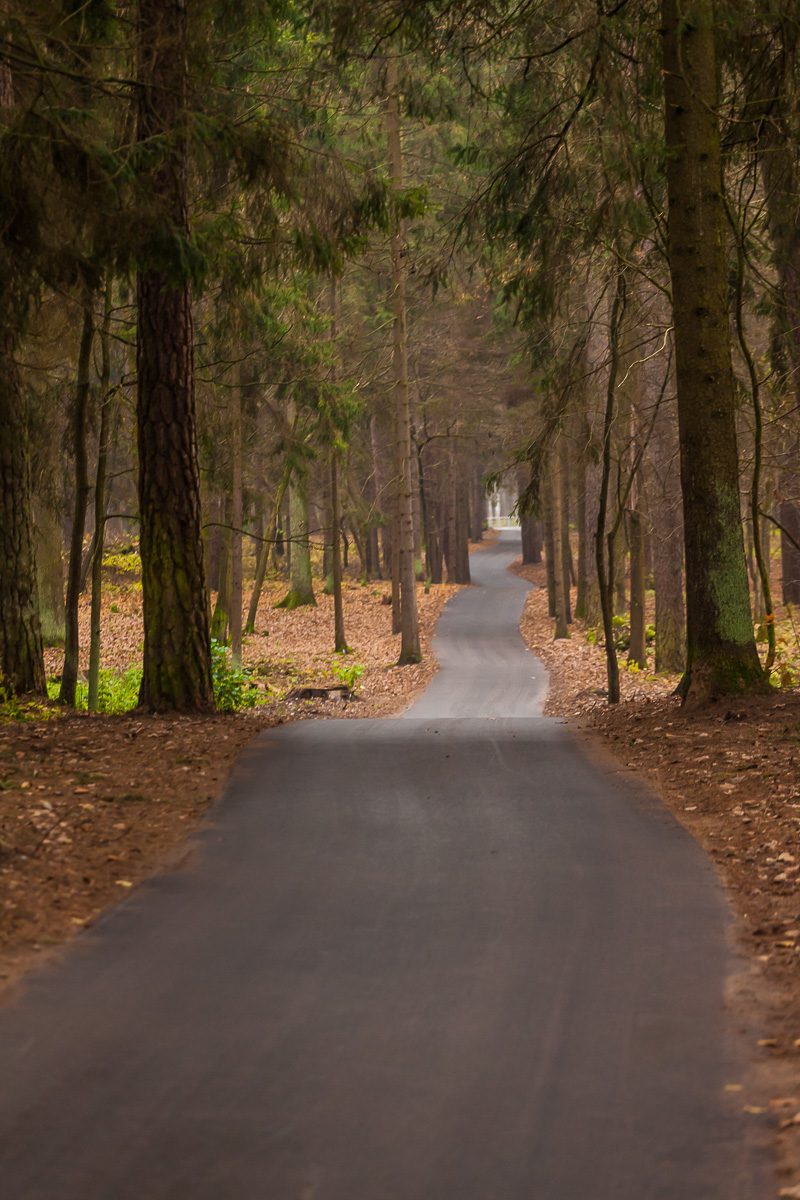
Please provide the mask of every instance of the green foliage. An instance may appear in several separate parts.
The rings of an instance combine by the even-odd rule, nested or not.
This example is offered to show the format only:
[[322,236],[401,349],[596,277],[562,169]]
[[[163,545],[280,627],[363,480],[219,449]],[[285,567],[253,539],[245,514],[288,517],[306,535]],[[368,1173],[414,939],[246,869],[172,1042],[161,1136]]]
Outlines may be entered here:
[[[142,670],[138,667],[131,667],[124,671],[120,671],[104,668],[99,671],[98,682],[98,712],[108,715],[121,715],[131,711],[138,706],[142,675]],[[79,680],[76,689],[76,709],[84,711],[88,708],[88,683]],[[47,682],[48,695],[51,700],[58,700],[60,680],[52,679]]]
[[51,719],[59,713],[38,700],[18,696],[11,688],[0,682],[0,722],[37,721]]
[[127,574],[141,574],[141,559],[137,549],[132,547],[103,555],[103,567]]
[[356,692],[358,683],[364,672],[364,666],[356,661],[350,662],[343,658],[343,657],[332,666],[332,673],[337,682],[347,687],[350,692]]
[[216,706],[220,712],[232,712],[256,706],[259,701],[259,693],[253,678],[253,672],[235,663],[224,645],[212,638],[211,646],[212,664],[212,679]]

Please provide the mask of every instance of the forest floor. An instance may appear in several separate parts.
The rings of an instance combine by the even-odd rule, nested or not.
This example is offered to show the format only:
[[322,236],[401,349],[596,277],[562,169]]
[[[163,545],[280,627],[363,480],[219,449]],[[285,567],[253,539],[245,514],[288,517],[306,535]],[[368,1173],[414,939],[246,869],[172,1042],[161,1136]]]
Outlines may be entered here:
[[[237,714],[201,718],[148,716],[135,712],[122,715],[65,714],[55,704],[0,719],[0,989],[14,982],[34,961],[95,920],[102,911],[148,874],[183,857],[186,836],[222,791],[236,756],[260,729],[311,717],[375,717],[403,711],[427,684],[437,668],[429,643],[439,614],[458,587],[447,585],[417,589],[423,663],[410,667],[396,667],[400,639],[392,634],[387,583],[347,581],[344,592],[346,633],[353,653],[340,660],[333,655],[333,599],[319,593],[317,607],[289,611],[273,608],[286,592],[286,582],[274,581],[264,588],[254,635],[246,639],[242,655],[260,704]],[[132,669],[134,689],[142,644],[141,587],[130,555],[116,555],[109,566],[102,621],[103,666],[110,678]],[[287,695],[295,687],[342,683],[336,669],[345,671],[354,663],[363,668],[352,700],[295,701]],[[88,645],[88,597],[80,604],[81,645]],[[46,650],[48,674],[61,670],[62,651]]]
[[605,701],[605,655],[602,646],[586,639],[587,630],[577,621],[568,640],[555,641],[548,611],[544,566],[516,566],[519,575],[538,585],[528,598],[520,629],[528,646],[547,665],[551,679],[545,713],[565,717],[576,723],[597,750],[649,782],[678,819],[710,855],[738,915],[737,941],[749,965],[732,981],[730,1003],[753,1039],[754,1079],[741,1092],[744,1111],[776,1128],[783,1197],[800,1197],[800,693],[794,689],[685,712],[673,694],[679,677],[628,671],[620,653],[622,703],[611,708]]

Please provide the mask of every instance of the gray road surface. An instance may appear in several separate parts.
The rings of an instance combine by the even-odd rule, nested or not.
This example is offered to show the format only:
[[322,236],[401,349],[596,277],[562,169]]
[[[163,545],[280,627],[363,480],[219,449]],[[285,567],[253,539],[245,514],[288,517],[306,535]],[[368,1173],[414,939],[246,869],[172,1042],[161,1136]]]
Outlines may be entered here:
[[562,724],[538,716],[545,682],[541,666],[525,651],[516,629],[527,586],[504,570],[517,548],[508,534],[498,547],[472,558],[477,586],[458,595],[443,617],[435,648],[444,667],[422,699],[402,719],[303,723],[266,733],[248,751],[185,869],[153,879],[76,942],[61,962],[34,975],[18,999],[0,1009],[0,1193],[4,1200],[757,1200],[774,1193],[745,1138],[740,1096],[724,1092],[743,1070],[722,999],[729,962],[724,901],[702,853],[652,799],[586,758]]

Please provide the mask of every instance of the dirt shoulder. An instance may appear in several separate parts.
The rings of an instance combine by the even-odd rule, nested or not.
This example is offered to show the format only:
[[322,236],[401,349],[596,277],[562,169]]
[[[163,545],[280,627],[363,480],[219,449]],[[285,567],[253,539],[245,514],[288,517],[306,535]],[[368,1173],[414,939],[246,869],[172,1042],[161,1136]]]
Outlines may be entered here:
[[586,630],[576,622],[569,640],[554,642],[543,566],[515,567],[517,572],[538,586],[528,597],[520,629],[528,646],[548,667],[551,685],[545,712],[571,719],[599,750],[647,781],[713,860],[739,918],[735,934],[750,966],[732,984],[731,1002],[751,1038],[756,1070],[741,1093],[744,1110],[777,1133],[781,1174],[780,1195],[800,1197],[800,695],[795,689],[684,713],[673,694],[678,678],[621,671],[622,702],[613,708],[606,703],[604,651],[586,640]]
[[[427,684],[438,669],[429,644],[440,612],[457,586],[419,587],[418,600],[423,663],[398,668],[399,637],[392,635],[387,583],[349,584],[345,590],[345,619],[352,660],[363,667],[356,700],[300,702],[285,697],[297,685],[335,683],[332,598],[320,595],[317,609],[274,610],[285,584],[267,587],[260,606],[255,635],[246,641],[244,656],[267,703],[237,715],[196,718],[181,717],[60,715],[54,707],[49,720],[0,721],[0,990],[45,954],[63,943],[152,872],[179,859],[185,851],[185,839],[223,789],[237,755],[258,731],[289,721],[319,717],[375,718],[404,710]],[[111,596],[104,626],[107,666],[123,670],[137,660],[141,629],[140,593],[124,587]],[[51,668],[61,668],[56,656],[49,651]]]

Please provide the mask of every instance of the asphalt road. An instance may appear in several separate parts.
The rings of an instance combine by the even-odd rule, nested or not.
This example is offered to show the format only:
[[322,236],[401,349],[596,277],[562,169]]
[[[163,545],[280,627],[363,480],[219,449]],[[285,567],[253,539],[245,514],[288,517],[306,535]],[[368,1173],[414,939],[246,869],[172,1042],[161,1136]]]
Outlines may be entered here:
[[744,1134],[741,1097],[724,1089],[742,1078],[741,1050],[728,1027],[722,991],[730,964],[723,899],[702,853],[655,801],[585,755],[560,723],[538,717],[545,678],[516,631],[526,585],[504,571],[516,548],[509,538],[472,559],[480,587],[460,593],[442,619],[436,647],[444,667],[424,697],[401,720],[306,722],[267,733],[252,745],[185,869],[153,879],[78,940],[58,964],[35,974],[19,998],[0,1010],[0,1195],[7,1200],[755,1200],[774,1193]]

